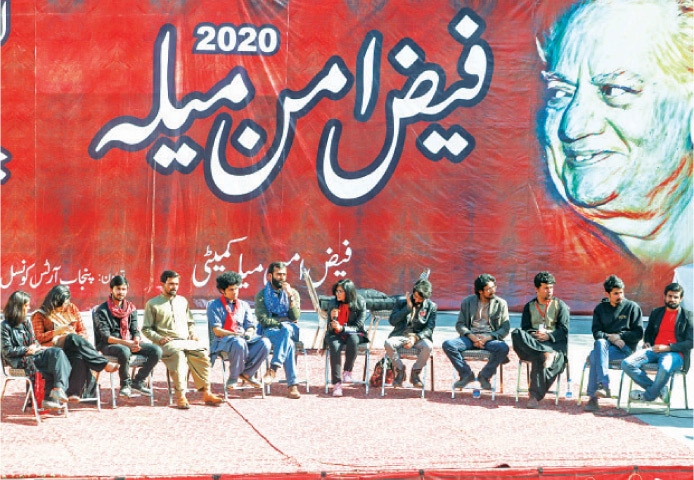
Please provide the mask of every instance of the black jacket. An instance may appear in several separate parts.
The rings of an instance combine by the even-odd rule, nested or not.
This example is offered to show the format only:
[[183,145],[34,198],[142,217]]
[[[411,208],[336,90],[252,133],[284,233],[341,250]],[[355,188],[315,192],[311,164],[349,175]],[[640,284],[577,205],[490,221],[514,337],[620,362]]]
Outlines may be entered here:
[[[361,296],[357,296],[356,304],[356,308],[351,308],[347,322],[345,326],[345,332],[361,334],[361,343],[369,342],[365,328],[365,322],[367,310],[365,301]],[[338,308],[338,301],[333,297],[329,302],[327,307],[328,317],[332,309]],[[325,340],[332,336],[342,334],[334,334],[329,328]],[[328,323],[330,322],[330,318],[328,318]]]
[[[693,347],[694,326],[693,319],[693,313],[680,307],[675,326],[675,334],[677,342],[669,345],[672,352],[678,352],[683,354],[684,359],[683,370],[687,372],[690,366],[690,352]],[[651,313],[644,336],[644,342],[653,346],[659,330],[666,309],[664,306],[654,309]]]
[[642,310],[635,302],[624,299],[617,307],[613,307],[608,299],[604,298],[594,309],[592,324],[592,332],[595,340],[602,339],[606,339],[608,334],[619,334],[621,338],[634,352],[643,336]]
[[[426,298],[422,304],[422,306],[413,322],[413,329],[415,334],[421,339],[427,339],[431,341],[435,325],[437,310],[437,304]],[[402,336],[407,327],[407,319],[411,312],[408,307],[406,299],[400,299],[396,304],[389,318],[389,322],[394,328],[388,337],[398,336]]]
[[25,322],[13,328],[7,321],[3,321],[1,325],[1,336],[2,354],[5,361],[13,368],[26,368],[25,355],[27,350],[36,340],[30,320],[27,319]]
[[[105,302],[96,308],[93,314],[95,342],[96,348],[101,351],[108,345],[108,337],[111,336],[121,339],[120,326],[120,320],[112,315],[108,306],[108,302]],[[129,328],[131,339],[141,336],[138,327],[138,314],[136,309],[130,314],[129,321]]]

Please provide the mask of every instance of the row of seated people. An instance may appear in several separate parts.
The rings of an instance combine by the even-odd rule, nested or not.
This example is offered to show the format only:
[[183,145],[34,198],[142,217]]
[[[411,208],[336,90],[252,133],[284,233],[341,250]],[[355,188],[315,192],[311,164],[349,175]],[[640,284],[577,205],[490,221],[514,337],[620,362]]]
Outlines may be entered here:
[[[89,341],[77,307],[70,302],[69,288],[55,285],[29,322],[30,298],[25,292],[13,292],[5,306],[2,327],[2,356],[12,367],[41,372],[46,381],[44,408],[54,408],[85,395],[93,378],[89,371],[119,371],[121,396],[130,396],[133,389],[152,396],[145,380],[158,361],[162,360],[172,376],[176,407],[184,409],[191,407],[186,397],[188,370],[206,405],[219,405],[223,400],[210,391],[210,358],[224,352],[230,364],[226,388],[235,388],[240,381],[257,388],[262,385],[253,377],[271,352],[270,366],[263,377],[264,384],[275,382],[278,369],[285,368],[288,398],[300,398],[297,382],[294,348],[299,336],[300,297],[287,281],[287,267],[280,261],[268,266],[266,286],[255,296],[255,316],[249,304],[238,298],[242,277],[233,271],[217,276],[217,287],[222,296],[208,303],[207,316],[212,337],[209,347],[197,338],[188,301],[177,293],[180,276],[169,269],[161,274],[162,293],[145,304],[142,332],[151,342],[141,341],[135,306],[126,299],[129,284],[123,275],[112,278],[109,299],[95,309],[93,316],[97,351]],[[692,314],[679,306],[684,292],[678,283],[665,287],[665,306],[653,310],[644,336],[641,308],[637,304],[624,298],[624,283],[612,274],[604,283],[606,298],[595,308],[592,327],[595,344],[590,356],[587,411],[598,410],[598,398],[610,396],[608,362],[623,358],[623,371],[644,389],[631,392],[631,398],[648,401],[669,396],[666,384],[675,371],[688,370],[692,338]],[[460,377],[453,388],[463,388],[475,379],[483,389],[491,389],[491,380],[499,365],[508,361],[509,346],[504,340],[510,330],[507,302],[496,295],[495,277],[484,273],[474,280],[474,294],[462,300],[456,328],[459,336],[443,342],[442,348]],[[566,363],[570,309],[552,294],[556,278],[547,271],[535,275],[536,297],[524,306],[520,328],[510,333],[513,347],[519,357],[531,364],[528,408],[536,408]],[[437,307],[431,299],[432,284],[423,278],[416,282],[411,293],[396,303],[389,319],[393,329],[385,343],[385,350],[395,369],[393,387],[401,387],[408,377],[398,349],[414,348],[419,352],[410,374],[411,385],[422,388],[421,373],[431,354]],[[329,323],[324,345],[330,350],[332,395],[342,396],[342,384],[350,382],[359,344],[369,342],[365,329],[366,303],[350,279],[342,279],[333,286],[327,309]],[[463,352],[476,349],[490,352],[488,364],[475,376],[463,356]],[[146,358],[134,379],[130,379],[130,357],[134,352]],[[655,361],[660,367],[653,381],[641,367]],[[119,363],[111,363],[102,353],[115,357]],[[635,350],[642,338],[645,349]],[[344,365],[339,351],[345,347]]]

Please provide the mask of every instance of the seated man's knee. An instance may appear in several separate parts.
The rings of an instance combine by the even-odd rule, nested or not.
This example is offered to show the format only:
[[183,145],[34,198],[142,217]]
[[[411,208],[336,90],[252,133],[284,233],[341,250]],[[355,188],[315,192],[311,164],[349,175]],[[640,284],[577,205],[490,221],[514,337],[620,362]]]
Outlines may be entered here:
[[605,339],[596,339],[594,343],[594,347],[602,349],[602,348],[609,347],[609,342]]
[[509,346],[506,342],[499,340],[497,344],[498,346],[498,351],[503,354],[508,354],[510,350]]

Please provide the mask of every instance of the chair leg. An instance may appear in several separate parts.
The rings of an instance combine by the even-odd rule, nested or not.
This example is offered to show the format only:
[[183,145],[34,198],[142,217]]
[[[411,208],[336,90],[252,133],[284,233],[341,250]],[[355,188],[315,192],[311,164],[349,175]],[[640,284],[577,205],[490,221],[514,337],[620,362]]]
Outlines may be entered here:
[[306,388],[306,393],[310,393],[309,392],[310,387],[309,376],[308,357],[306,349],[304,349],[303,352],[305,368]]
[[431,367],[431,391],[433,392],[435,391],[435,387],[434,360],[433,351],[430,356],[429,360]]
[[110,378],[110,385],[111,401],[112,407],[113,409],[117,408],[117,404],[115,392],[114,379],[114,372],[110,372],[109,376]]
[[364,374],[363,378],[365,386],[365,394],[368,395],[369,391],[369,386],[370,388],[368,373],[370,369],[370,350],[367,348],[365,352],[365,361]]
[[325,386],[324,386],[326,395],[329,391],[329,386],[328,388],[329,380],[329,361],[330,353],[329,348],[326,348],[325,351]]
[[583,388],[585,376],[586,369],[588,368],[588,363],[587,360],[584,364],[578,390],[577,399],[577,405],[580,405],[581,403],[583,392]]
[[686,379],[686,375],[683,371],[681,374],[683,382],[684,395],[685,403],[685,409],[688,410],[689,410],[688,404],[687,389]]
[[617,409],[619,409],[622,395],[623,386],[624,378],[625,374],[623,370],[622,370],[620,378],[620,383],[617,401]]
[[386,354],[384,357],[384,361],[382,375],[381,396],[385,396],[385,392],[386,372],[386,367],[388,363],[387,359],[388,357]]
[[518,364],[517,381],[515,397],[515,402],[518,403],[519,399],[520,386],[520,382],[522,370],[522,363],[520,360]]
[[499,380],[500,386],[499,393],[503,393],[504,391],[503,371],[503,364],[504,363],[500,364],[498,369],[499,371]]

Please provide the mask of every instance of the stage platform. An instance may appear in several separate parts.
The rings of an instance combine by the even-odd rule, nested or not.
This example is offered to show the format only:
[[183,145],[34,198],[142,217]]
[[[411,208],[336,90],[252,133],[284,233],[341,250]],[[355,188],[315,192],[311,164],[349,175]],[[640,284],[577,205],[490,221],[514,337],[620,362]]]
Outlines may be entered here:
[[[334,398],[324,390],[324,357],[315,349],[307,355],[311,391],[301,388],[302,399],[287,399],[285,385],[274,385],[264,400],[257,389],[234,391],[228,401],[218,408],[204,406],[199,392],[188,395],[193,407],[185,412],[168,406],[164,365],[155,368],[155,407],[150,406],[146,398],[119,399],[118,408],[111,409],[108,375],[101,377],[103,407],[100,413],[91,403],[72,407],[68,417],[45,415],[38,427],[30,412],[21,413],[22,388],[11,384],[2,405],[0,469],[3,478],[189,478],[194,479],[269,478],[487,478],[692,478],[694,447],[691,410],[683,410],[681,384],[677,384],[671,417],[665,417],[654,404],[628,414],[612,400],[603,401],[597,414],[585,413],[574,399],[566,399],[564,387],[558,406],[550,394],[537,410],[525,410],[525,398],[515,403],[517,362],[515,355],[504,369],[504,390],[492,401],[488,392],[475,400],[468,389],[451,398],[452,367],[439,348],[441,340],[451,337],[450,320],[443,315],[435,336],[435,392],[428,388],[424,399],[415,388],[387,389],[384,398],[374,388],[367,395],[363,386],[345,386],[343,398]],[[571,362],[574,397],[583,361],[590,347],[578,322],[572,322]],[[308,313],[302,324],[302,339],[310,345],[312,319]],[[214,390],[221,394],[222,374],[219,361],[213,370]],[[384,355],[382,348],[372,351],[372,365]],[[375,344],[381,346],[388,329],[378,334]],[[356,371],[363,367],[363,356],[358,357]],[[299,372],[304,373],[304,358],[299,359]],[[481,365],[472,363],[475,372]]]

